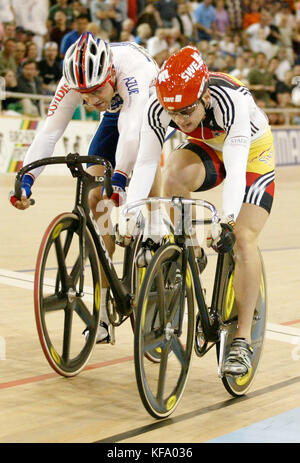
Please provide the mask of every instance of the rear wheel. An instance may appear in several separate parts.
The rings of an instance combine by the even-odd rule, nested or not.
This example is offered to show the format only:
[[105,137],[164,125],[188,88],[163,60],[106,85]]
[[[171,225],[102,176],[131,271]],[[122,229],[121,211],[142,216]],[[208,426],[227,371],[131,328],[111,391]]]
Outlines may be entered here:
[[[34,291],[35,317],[39,339],[46,358],[52,368],[62,376],[74,376],[82,370],[88,361],[93,349],[99,321],[100,294],[101,284],[98,259],[91,232],[86,228],[85,240],[84,281],[83,294],[79,294],[80,267],[79,262],[79,221],[76,215],[69,213],[64,213],[52,220],[45,233],[39,251],[36,265]],[[82,333],[87,328],[90,332],[86,340]]]
[[[235,377],[227,375],[223,376],[222,381],[227,391],[234,396],[239,396],[245,394],[251,386],[258,367],[262,352],[266,327],[267,313],[267,302],[266,279],[263,260],[260,253],[262,272],[259,292],[254,313],[252,325],[251,335],[253,351],[252,360],[252,366],[250,370],[246,375],[239,377]],[[230,263],[228,267],[228,272],[224,289],[222,304],[221,315],[222,321],[228,329],[228,335],[225,348],[225,359],[227,356],[237,328],[237,310],[236,306],[233,286],[234,270],[234,266],[232,257],[230,257]],[[219,342],[217,345],[217,354],[219,359]]]
[[[175,410],[184,391],[189,371],[194,338],[194,314],[192,281],[189,266],[185,275],[186,281],[183,286],[184,276],[182,270],[182,251],[177,245],[167,244],[157,250],[146,271],[141,288],[139,296],[134,342],[134,355],[137,384],[141,399],[147,411],[155,418],[164,418],[168,416]],[[155,352],[159,363],[152,363],[147,360],[147,354],[153,356]]]

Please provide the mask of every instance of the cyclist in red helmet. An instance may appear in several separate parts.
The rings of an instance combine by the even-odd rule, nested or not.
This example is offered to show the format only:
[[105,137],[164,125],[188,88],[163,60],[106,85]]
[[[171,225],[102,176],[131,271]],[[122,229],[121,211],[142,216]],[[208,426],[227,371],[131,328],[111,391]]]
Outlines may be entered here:
[[[238,328],[225,364],[225,374],[243,377],[251,368],[251,326],[261,278],[261,267],[258,249],[258,239],[271,211],[274,192],[274,157],[273,138],[266,115],[256,104],[250,92],[243,83],[224,73],[209,72],[198,49],[188,46],[173,54],[164,64],[159,72],[156,85],[157,95],[149,100],[138,156],[128,191],[127,202],[135,201],[148,196],[159,160],[167,129],[171,127],[186,134],[186,140],[170,153],[167,159],[163,177],[164,195],[168,197],[177,196],[189,197],[191,193],[212,189],[223,182],[222,204],[223,210],[221,222],[217,228],[210,231],[207,237],[207,245],[218,252],[226,252],[235,244],[235,261],[236,265],[234,283],[235,297],[238,309]],[[121,229],[129,235],[131,231],[130,221]]]

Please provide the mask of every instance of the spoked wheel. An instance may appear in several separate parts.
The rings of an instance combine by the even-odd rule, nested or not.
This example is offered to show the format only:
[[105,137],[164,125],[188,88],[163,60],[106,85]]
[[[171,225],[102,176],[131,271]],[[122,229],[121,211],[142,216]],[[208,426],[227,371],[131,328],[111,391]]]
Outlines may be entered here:
[[[84,283],[83,294],[79,294],[80,267],[78,230],[79,226],[79,221],[76,215],[69,213],[64,213],[55,218],[48,227],[44,235],[39,251],[36,265],[34,291],[35,315],[39,339],[44,353],[51,367],[59,374],[65,376],[74,376],[82,370],[88,361],[93,349],[99,321],[100,293],[101,285],[100,274],[97,254],[90,231],[86,227],[84,269]],[[88,327],[89,335],[86,340],[83,332]]]
[[[189,266],[186,273],[186,284],[183,286],[182,257],[182,250],[174,244],[166,244],[156,252],[148,267],[140,290],[134,340],[134,355],[137,384],[141,399],[147,411],[155,418],[164,418],[168,416],[175,410],[184,391],[189,371],[194,338],[194,314],[192,281]],[[152,363],[147,360],[147,354],[153,356],[155,351],[160,363]]]
[[[259,292],[253,318],[251,334],[253,351],[252,360],[252,366],[250,370],[246,375],[239,377],[235,377],[227,375],[223,376],[222,381],[227,391],[232,395],[236,397],[245,394],[251,386],[258,367],[262,352],[266,327],[267,315],[267,302],[266,279],[263,260],[260,253],[262,272]],[[229,270],[224,288],[224,295],[221,314],[223,323],[228,326],[228,335],[225,348],[225,359],[227,356],[237,328],[237,312],[233,287],[234,267],[233,262],[229,266]],[[217,354],[219,354],[219,342],[217,345]]]

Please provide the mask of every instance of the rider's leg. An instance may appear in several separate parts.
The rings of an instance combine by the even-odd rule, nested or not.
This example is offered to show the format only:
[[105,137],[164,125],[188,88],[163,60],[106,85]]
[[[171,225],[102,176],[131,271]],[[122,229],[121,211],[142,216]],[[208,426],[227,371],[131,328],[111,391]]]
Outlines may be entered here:
[[258,295],[261,278],[261,265],[258,247],[258,241],[259,235],[265,224],[268,218],[269,214],[266,210],[253,204],[244,203],[237,218],[235,229],[236,242],[235,249],[235,271],[234,282],[235,298],[238,311],[238,328],[235,337],[244,338],[251,344],[251,329],[254,311]]
[[[102,187],[98,187],[91,190],[89,196],[89,205],[95,220],[97,222],[99,230],[104,242],[106,248],[111,259],[112,259],[115,249],[115,243],[111,236],[112,230],[110,219],[111,208],[103,206],[102,197]],[[108,329],[109,321],[106,309],[106,298],[109,285],[102,267],[100,264],[101,282],[100,318],[100,325],[97,336],[96,342],[102,342],[109,339],[108,336]],[[94,176],[102,176],[104,173],[104,167],[97,165],[86,168],[88,173]],[[112,202],[107,200],[106,200],[108,202]]]

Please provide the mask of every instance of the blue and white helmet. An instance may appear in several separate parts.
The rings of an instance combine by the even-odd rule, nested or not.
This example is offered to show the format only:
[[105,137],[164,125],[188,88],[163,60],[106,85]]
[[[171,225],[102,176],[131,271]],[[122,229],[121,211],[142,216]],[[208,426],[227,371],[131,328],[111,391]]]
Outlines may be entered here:
[[111,78],[112,62],[112,53],[108,43],[99,38],[96,40],[92,33],[88,32],[80,37],[76,42],[69,47],[65,55],[63,65],[63,74],[70,88],[85,92],[91,91],[95,88],[105,84]]

